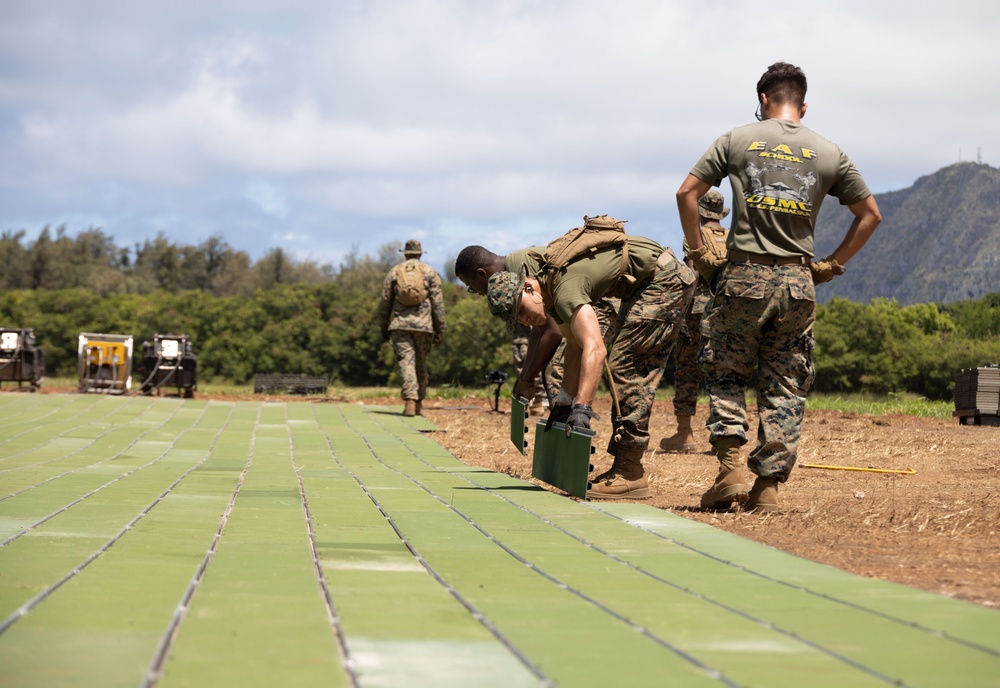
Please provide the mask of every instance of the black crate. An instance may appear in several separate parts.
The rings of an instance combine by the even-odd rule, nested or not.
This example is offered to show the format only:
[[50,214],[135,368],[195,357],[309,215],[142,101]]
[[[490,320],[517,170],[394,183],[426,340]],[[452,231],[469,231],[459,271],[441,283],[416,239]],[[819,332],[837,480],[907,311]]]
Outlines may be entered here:
[[988,364],[980,368],[960,370],[956,375],[955,396],[955,416],[961,419],[962,424],[994,424],[987,422],[967,422],[963,419],[972,418],[981,419],[985,417],[1000,415],[1000,367],[996,364]]

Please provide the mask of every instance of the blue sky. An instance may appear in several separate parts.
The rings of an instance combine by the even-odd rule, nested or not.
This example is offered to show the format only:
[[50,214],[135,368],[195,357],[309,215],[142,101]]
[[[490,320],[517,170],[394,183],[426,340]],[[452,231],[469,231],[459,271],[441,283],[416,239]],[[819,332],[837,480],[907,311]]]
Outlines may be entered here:
[[216,234],[256,259],[277,246],[300,258],[336,265],[352,250],[374,256],[385,242],[420,238],[427,261],[439,267],[468,243],[478,243],[501,253],[553,238],[589,215],[608,213],[629,221],[628,230],[677,247],[681,238],[673,192],[717,135],[753,119],[756,81],[769,64],[782,59],[802,66],[809,79],[807,124],[848,151],[875,193],[897,189],[960,159],[1000,165],[1000,48],[1000,4],[984,2],[829,2],[778,6],[747,2],[539,0],[393,0],[153,2],[146,1],[2,0],[0,12],[0,231],[25,230],[30,242],[44,226],[65,225],[69,233],[98,226],[125,247],[163,233],[180,244],[197,244]]

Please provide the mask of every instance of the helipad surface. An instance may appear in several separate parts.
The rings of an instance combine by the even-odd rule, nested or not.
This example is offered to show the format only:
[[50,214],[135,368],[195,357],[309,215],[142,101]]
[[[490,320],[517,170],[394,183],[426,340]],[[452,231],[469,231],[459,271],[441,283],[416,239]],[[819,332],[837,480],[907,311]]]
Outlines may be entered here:
[[643,686],[1000,686],[1000,612],[890,583],[852,576],[638,503],[580,503],[511,477],[464,465],[435,442],[427,420],[403,418],[390,408],[326,403],[217,402],[166,398],[0,394],[0,686]]

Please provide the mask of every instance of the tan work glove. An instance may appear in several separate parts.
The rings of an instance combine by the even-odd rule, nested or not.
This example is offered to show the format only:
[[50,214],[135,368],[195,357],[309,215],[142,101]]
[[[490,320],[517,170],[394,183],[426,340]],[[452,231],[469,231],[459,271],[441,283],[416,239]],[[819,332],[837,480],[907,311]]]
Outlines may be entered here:
[[696,269],[701,277],[707,281],[711,281],[718,270],[726,264],[727,259],[719,254],[717,250],[712,250],[716,245],[712,242],[692,251],[687,254],[688,258],[693,262]]
[[824,283],[830,281],[836,276],[844,274],[845,268],[839,264],[832,255],[822,260],[811,262],[810,267],[812,273],[814,284]]
[[693,262],[700,276],[707,281],[711,281],[718,270],[728,262],[725,246],[719,242],[709,226],[701,225],[699,229],[702,241],[702,247],[693,251],[689,250],[686,238],[683,243],[682,247],[687,258]]

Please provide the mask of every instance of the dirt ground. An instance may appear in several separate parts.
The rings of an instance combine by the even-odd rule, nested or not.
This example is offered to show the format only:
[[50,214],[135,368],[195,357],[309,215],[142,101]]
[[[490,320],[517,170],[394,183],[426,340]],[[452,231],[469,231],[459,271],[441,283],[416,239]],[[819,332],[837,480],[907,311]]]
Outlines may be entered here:
[[[709,408],[700,404],[694,423],[705,448],[705,453],[684,454],[649,451],[644,458],[653,496],[643,502],[797,555],[867,577],[885,579],[1000,610],[1000,427],[958,425],[957,421],[895,415],[869,415],[823,411],[806,411],[797,467],[779,492],[782,513],[757,516],[738,511],[714,512],[699,509],[700,496],[712,483],[718,468],[703,427]],[[424,416],[441,429],[431,435],[463,463],[505,473],[559,491],[531,477],[531,439],[535,419],[529,420],[529,456],[522,456],[509,441],[510,400],[499,400],[500,413],[493,412],[493,399],[472,397],[464,399],[431,399],[424,403]],[[611,459],[604,451],[610,431],[610,399],[598,399],[593,407],[603,418],[592,426],[597,432],[594,475],[610,467]],[[651,448],[675,431],[672,402],[657,401],[650,424]],[[210,395],[216,399],[310,401],[318,399],[300,396]],[[906,474],[804,467],[805,464],[917,472]],[[398,398],[345,402],[401,406]],[[49,388],[44,394],[76,391]],[[756,418],[751,414],[751,435],[756,432]],[[744,458],[752,445],[743,446]]]
[[[700,406],[696,418],[706,454],[647,453],[644,459],[654,496],[644,502],[740,535],[790,553],[868,577],[888,580],[1000,609],[1000,481],[1000,427],[960,426],[957,421],[893,415],[877,416],[807,410],[797,467],[779,492],[782,514],[754,515],[741,512],[709,512],[699,509],[700,496],[712,483],[718,468],[703,428],[708,406]],[[424,415],[443,430],[433,437],[465,463],[502,472],[549,487],[531,478],[531,456],[522,456],[509,441],[510,414],[492,412],[492,399],[427,401]],[[597,473],[610,466],[610,458],[603,450],[610,432],[609,400],[598,400],[594,409],[601,414],[594,463]],[[658,401],[650,426],[653,447],[675,431],[672,404]],[[913,475],[802,467],[806,464],[917,471]],[[500,411],[509,411],[509,401],[500,400]],[[751,418],[751,434],[756,431],[756,418]],[[744,458],[752,445],[744,445]]]

